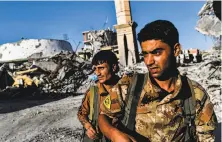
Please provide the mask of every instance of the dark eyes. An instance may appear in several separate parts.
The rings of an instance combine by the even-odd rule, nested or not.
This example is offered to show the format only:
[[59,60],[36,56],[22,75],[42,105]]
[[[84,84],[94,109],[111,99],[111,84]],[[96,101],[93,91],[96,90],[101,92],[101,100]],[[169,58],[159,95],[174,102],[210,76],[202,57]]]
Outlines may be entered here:
[[97,70],[102,70],[106,67],[95,67],[93,68],[94,72],[97,68]]
[[148,54],[152,54],[158,56],[159,54],[160,56],[163,50],[161,49],[157,49],[155,50],[154,50],[148,53],[149,52],[142,52],[143,56],[147,56]]
[[160,55],[162,52],[162,50],[155,50],[151,52],[153,53],[152,54],[156,55]]

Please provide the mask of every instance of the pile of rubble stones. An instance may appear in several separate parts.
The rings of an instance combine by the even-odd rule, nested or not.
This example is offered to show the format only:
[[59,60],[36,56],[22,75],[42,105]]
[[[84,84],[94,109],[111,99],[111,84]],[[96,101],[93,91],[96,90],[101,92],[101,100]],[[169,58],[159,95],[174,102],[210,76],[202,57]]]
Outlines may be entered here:
[[[13,89],[20,89],[18,90],[25,89],[27,93],[28,88],[29,89],[33,90],[33,94],[37,90],[44,94],[62,94],[68,95],[76,93],[81,93],[85,92],[91,82],[87,77],[93,72],[90,62],[85,61],[72,52],[62,52],[50,58],[34,59],[28,59],[25,61],[16,61],[8,63],[0,63],[0,76],[1,82],[0,89],[0,93],[9,92]],[[78,88],[82,85],[81,89]]]

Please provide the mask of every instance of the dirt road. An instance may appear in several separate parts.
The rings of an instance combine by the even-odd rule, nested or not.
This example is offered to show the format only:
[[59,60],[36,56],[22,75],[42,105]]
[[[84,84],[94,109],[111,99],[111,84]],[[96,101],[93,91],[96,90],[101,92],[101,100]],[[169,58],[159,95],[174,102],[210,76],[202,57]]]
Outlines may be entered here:
[[0,101],[0,141],[3,142],[23,142],[29,141],[33,142],[42,141],[73,142],[79,141],[82,132],[80,123],[77,119],[76,114],[79,106],[82,100],[83,95],[75,97],[69,97],[64,99],[56,100],[24,100]]

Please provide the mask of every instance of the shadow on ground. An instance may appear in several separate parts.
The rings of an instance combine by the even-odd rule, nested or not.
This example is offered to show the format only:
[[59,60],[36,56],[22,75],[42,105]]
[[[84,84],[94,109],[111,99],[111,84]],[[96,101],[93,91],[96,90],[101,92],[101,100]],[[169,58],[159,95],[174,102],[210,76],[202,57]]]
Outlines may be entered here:
[[36,106],[45,104],[50,102],[57,101],[61,99],[65,98],[69,96],[75,96],[80,95],[82,94],[68,93],[61,94],[55,93],[43,93],[39,90],[34,88],[28,88],[24,89],[15,88],[8,90],[7,90],[3,92],[0,92],[0,114],[13,112]]

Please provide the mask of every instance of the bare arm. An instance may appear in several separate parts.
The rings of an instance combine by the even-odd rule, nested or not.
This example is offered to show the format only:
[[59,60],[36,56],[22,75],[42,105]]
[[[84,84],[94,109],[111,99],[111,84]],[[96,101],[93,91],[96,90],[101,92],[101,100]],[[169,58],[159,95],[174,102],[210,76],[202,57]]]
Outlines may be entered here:
[[118,141],[125,142],[135,142],[136,140],[130,136],[125,133],[118,130],[118,129],[111,125],[111,122],[109,121],[107,116],[103,114],[100,114],[98,120],[99,126],[102,133],[109,139],[114,142],[120,142]]

